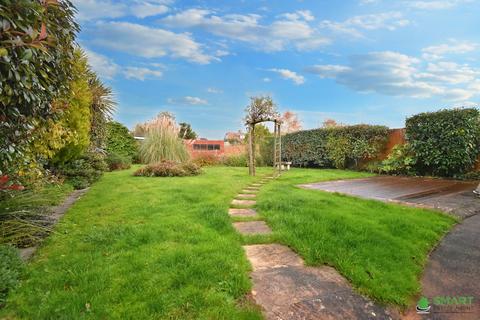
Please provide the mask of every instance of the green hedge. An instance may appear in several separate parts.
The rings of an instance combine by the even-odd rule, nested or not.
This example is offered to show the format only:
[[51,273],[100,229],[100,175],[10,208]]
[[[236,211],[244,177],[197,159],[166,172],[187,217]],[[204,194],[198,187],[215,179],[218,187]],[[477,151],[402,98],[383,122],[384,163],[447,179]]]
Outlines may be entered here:
[[320,167],[327,168],[331,167],[340,168],[359,168],[364,160],[373,159],[377,157],[383,151],[388,140],[389,129],[384,126],[358,125],[349,126],[308,130],[285,135],[282,142],[283,154],[284,160],[291,161],[294,166],[307,167]]
[[462,174],[470,170],[473,166],[480,153],[480,113],[477,109],[471,108],[459,109],[441,110],[437,112],[423,113],[408,118],[406,122],[406,137],[416,159],[416,169],[419,174],[425,175],[452,176]]

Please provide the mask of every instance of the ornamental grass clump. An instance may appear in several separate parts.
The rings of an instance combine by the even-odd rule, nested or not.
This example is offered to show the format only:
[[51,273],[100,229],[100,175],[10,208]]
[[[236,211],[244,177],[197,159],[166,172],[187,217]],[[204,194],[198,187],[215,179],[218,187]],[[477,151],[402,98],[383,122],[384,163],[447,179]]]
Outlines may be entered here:
[[178,129],[173,121],[167,117],[163,117],[157,121],[156,125],[149,128],[147,132],[146,137],[140,147],[140,155],[143,162],[147,164],[152,164],[167,160],[182,163],[187,162],[190,157],[186,147],[183,142],[178,136]]

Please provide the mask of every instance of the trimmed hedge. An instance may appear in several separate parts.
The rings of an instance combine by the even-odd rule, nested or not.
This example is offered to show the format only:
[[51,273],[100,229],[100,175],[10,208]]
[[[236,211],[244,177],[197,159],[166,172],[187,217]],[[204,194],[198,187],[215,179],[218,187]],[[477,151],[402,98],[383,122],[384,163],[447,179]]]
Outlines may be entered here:
[[406,122],[406,137],[412,151],[416,160],[416,169],[419,174],[426,175],[449,176],[461,175],[469,171],[474,165],[480,153],[480,112],[474,108],[468,108],[464,109],[459,109],[441,110],[437,112],[422,113],[408,118]]
[[283,155],[284,160],[291,161],[294,166],[306,167],[339,168],[359,168],[365,160],[373,159],[379,156],[384,149],[388,139],[389,128],[382,126],[359,125],[330,128],[323,128],[311,130],[301,131],[285,135],[282,142]]

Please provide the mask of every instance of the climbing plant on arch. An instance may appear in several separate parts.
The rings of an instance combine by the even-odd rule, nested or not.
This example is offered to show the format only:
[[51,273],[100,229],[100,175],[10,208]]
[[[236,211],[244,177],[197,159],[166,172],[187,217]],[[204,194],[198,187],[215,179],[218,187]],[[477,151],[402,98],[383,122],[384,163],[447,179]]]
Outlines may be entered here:
[[277,108],[271,97],[265,96],[258,97],[252,97],[250,103],[245,110],[247,114],[245,118],[245,122],[249,135],[248,148],[249,160],[248,164],[249,168],[249,174],[254,176],[256,172],[255,167],[255,154],[256,150],[255,137],[255,127],[258,123],[267,122],[274,122],[274,137],[275,141],[274,146],[274,167],[278,167],[280,171],[281,163],[281,139],[280,128],[281,124],[280,115],[277,111]]

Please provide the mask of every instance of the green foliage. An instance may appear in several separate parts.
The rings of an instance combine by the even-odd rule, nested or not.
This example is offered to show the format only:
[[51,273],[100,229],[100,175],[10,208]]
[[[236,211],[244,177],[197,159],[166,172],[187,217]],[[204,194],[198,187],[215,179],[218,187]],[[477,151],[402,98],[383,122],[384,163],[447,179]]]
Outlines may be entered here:
[[186,123],[182,122],[184,123],[179,123],[180,127],[179,134],[178,133],[179,138],[184,139],[191,139],[189,140],[195,139],[197,138],[197,134],[192,129],[190,124]]
[[74,16],[74,10],[70,1],[5,0],[0,3],[0,116],[0,134],[2,138],[0,144],[0,171],[24,156],[25,149],[31,143],[33,122],[38,121],[44,121],[52,117],[55,112],[52,107],[52,101],[69,92],[71,82],[75,74],[73,70],[74,59],[73,54],[74,42],[78,26],[73,20]]
[[387,159],[382,162],[379,168],[379,172],[391,174],[395,174],[414,175],[415,171],[416,159],[413,153],[409,144],[403,144],[399,145],[396,145],[392,150]]
[[437,175],[442,176],[452,176],[464,173],[471,169],[477,159],[480,152],[480,112],[474,108],[468,108],[466,109],[447,109],[436,112],[418,114],[407,119],[406,124],[406,137],[416,158],[416,169],[421,174]]
[[197,165],[201,167],[218,165],[222,162],[220,157],[216,155],[212,154],[200,154],[195,156],[195,157],[192,161]]
[[184,146],[183,140],[179,138],[174,130],[167,126],[159,126],[149,130],[145,139],[140,146],[140,154],[143,162],[149,164],[154,164],[166,160],[177,162],[186,162],[190,157],[185,145]]
[[113,153],[109,153],[106,158],[105,160],[110,171],[119,170],[129,169],[130,168],[132,163],[132,159],[129,157],[121,154]]
[[67,106],[60,117],[59,121],[68,131],[72,133],[71,139],[66,142],[64,147],[55,155],[53,162],[62,164],[66,162],[79,157],[85,152],[90,144],[91,115],[92,95],[89,85],[89,71],[86,58],[84,54],[81,50],[76,50],[74,54],[75,58],[74,71],[74,80],[70,83],[71,91],[57,103]]
[[291,161],[294,166],[309,167],[318,167],[355,168],[359,168],[363,161],[373,159],[379,155],[384,148],[388,138],[388,128],[383,126],[356,125],[354,126],[349,126],[317,129],[297,132],[285,135],[282,139],[283,157],[286,161]]
[[91,119],[90,140],[92,149],[105,149],[107,141],[107,129],[108,123],[111,119],[116,107],[116,103],[113,99],[113,94],[111,88],[105,85],[94,72],[89,72],[89,87],[92,95],[91,112]]
[[132,159],[136,157],[138,153],[138,150],[136,142],[133,136],[125,126],[118,122],[111,121],[107,123],[107,132],[106,151],[110,154],[112,153],[128,157]]
[[274,137],[270,136],[263,139],[259,145],[259,147],[261,162],[264,166],[273,166],[274,158],[274,144],[275,140]]
[[0,308],[5,304],[7,295],[9,291],[15,288],[19,284],[20,277],[24,270],[24,265],[18,254],[17,250],[10,246],[4,245],[0,245]]
[[223,163],[225,166],[232,167],[246,167],[248,166],[248,162],[247,155],[245,153],[241,154],[228,156],[224,158]]
[[73,185],[75,189],[82,189],[87,187],[99,179],[108,168],[103,155],[97,153],[87,152],[79,158],[59,166],[57,173],[66,178],[67,182]]
[[139,169],[134,173],[135,176],[156,177],[178,177],[198,175],[202,172],[199,166],[191,162],[186,162],[180,163],[173,161],[166,160],[158,163],[146,165],[146,166]]

